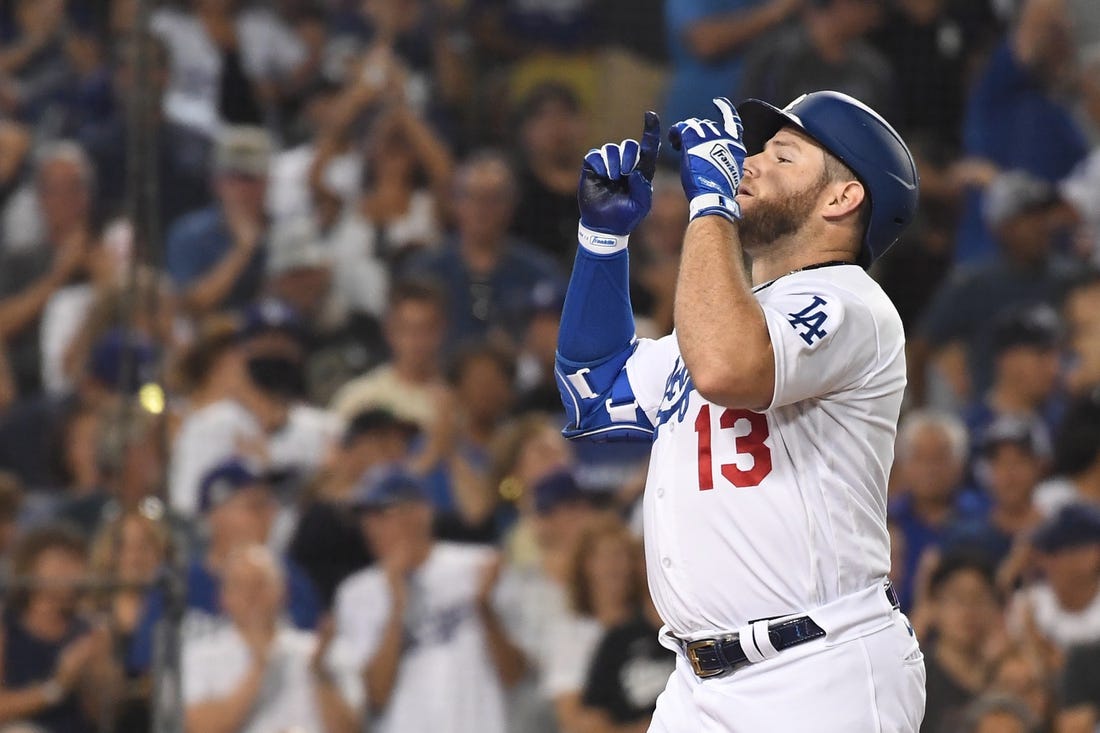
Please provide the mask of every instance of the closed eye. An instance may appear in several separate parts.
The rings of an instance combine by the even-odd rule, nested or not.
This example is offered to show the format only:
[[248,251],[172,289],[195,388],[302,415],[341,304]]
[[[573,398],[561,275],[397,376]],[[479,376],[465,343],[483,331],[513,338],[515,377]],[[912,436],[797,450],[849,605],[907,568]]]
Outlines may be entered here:
[[777,161],[781,163],[787,163],[791,162],[790,160],[785,158],[781,156],[777,156]]

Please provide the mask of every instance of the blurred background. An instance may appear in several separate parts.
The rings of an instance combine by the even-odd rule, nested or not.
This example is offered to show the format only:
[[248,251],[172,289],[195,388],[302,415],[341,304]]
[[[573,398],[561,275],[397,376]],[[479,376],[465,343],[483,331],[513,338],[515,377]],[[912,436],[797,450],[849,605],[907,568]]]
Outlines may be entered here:
[[[893,578],[927,655],[929,733],[1095,733],[1100,717],[1100,2],[1077,0],[4,0],[0,15],[0,732],[79,733],[86,731],[642,733],[673,664],[646,592],[638,509],[649,447],[567,445],[552,368],[558,321],[575,243],[577,175],[587,148],[639,134],[644,109],[659,110],[665,123],[710,114],[712,96],[757,97],[780,105],[817,88],[845,91],[876,107],[907,139],[921,167],[920,217],[872,273],[896,303],[907,329],[909,380],[890,489]],[[686,207],[674,167],[657,173],[653,211],[632,239],[632,299],[640,336],[668,334]]]

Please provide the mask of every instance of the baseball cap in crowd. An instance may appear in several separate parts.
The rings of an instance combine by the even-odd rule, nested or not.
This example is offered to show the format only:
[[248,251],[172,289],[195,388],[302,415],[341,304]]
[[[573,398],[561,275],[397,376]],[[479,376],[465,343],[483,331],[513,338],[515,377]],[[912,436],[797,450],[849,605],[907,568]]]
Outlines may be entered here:
[[1032,542],[1036,549],[1044,553],[1051,554],[1092,544],[1100,544],[1100,508],[1081,503],[1074,503],[1064,507],[1053,516],[1044,521],[1035,531],[1032,537]]
[[566,290],[562,283],[554,280],[544,280],[535,284],[530,293],[527,306],[529,317],[546,314],[553,315],[560,317],[564,304]]
[[250,462],[239,456],[233,456],[219,463],[209,470],[201,479],[199,493],[199,511],[204,514],[220,505],[243,489],[250,487],[270,488],[262,475]]
[[113,390],[120,390],[126,394],[135,394],[141,386],[154,380],[158,352],[152,341],[142,334],[125,329],[117,328],[107,331],[93,346],[89,357],[88,372],[91,377]]
[[280,332],[300,339],[304,334],[304,323],[297,310],[281,300],[268,297],[260,300],[246,307],[241,313],[238,337],[243,340],[262,334],[272,332]]
[[292,217],[277,223],[273,229],[268,243],[267,262],[267,274],[272,277],[298,269],[329,269],[332,264],[331,254],[322,243],[320,234],[311,217]]
[[533,488],[535,513],[542,515],[547,514],[562,505],[587,501],[589,497],[584,490],[580,488],[573,474],[565,469],[550,474],[537,481]]
[[379,407],[366,409],[354,415],[349,421],[345,429],[342,440],[345,446],[362,437],[389,431],[396,431],[403,432],[410,438],[419,433],[419,427],[416,423],[399,417],[389,410]]
[[1008,444],[1017,445],[1037,457],[1047,459],[1051,456],[1052,446],[1048,431],[1041,421],[1013,416],[1000,416],[987,426],[980,436],[979,449],[982,454],[988,455],[1000,446]]
[[1002,315],[994,322],[991,339],[993,352],[998,355],[1009,349],[1021,346],[1047,350],[1057,348],[1061,335],[1060,320],[1056,311],[1048,305],[1036,305],[1029,307],[1014,309]]
[[1059,201],[1058,193],[1054,186],[1023,171],[1014,170],[998,175],[985,190],[982,212],[986,226],[992,231],[1017,216],[1039,210],[1051,206]]
[[349,506],[356,512],[371,512],[406,503],[428,502],[428,492],[422,481],[417,477],[400,467],[387,466],[368,472],[361,481],[354,494]]
[[248,126],[231,126],[223,129],[217,138],[214,154],[214,172],[225,174],[235,174],[260,177],[268,175],[272,154],[272,142],[268,133],[262,127]]

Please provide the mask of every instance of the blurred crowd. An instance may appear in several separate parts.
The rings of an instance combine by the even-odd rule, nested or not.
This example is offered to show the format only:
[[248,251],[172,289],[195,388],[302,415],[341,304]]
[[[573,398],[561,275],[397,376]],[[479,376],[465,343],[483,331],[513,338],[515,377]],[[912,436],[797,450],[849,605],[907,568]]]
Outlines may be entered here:
[[[644,109],[659,110],[665,122],[711,115],[712,96],[757,97],[782,105],[816,88],[846,91],[880,110],[912,145],[923,178],[920,218],[872,272],[896,303],[907,329],[909,380],[890,489],[893,580],[923,645],[928,673],[927,733],[1093,733],[1100,730],[1100,4],[1090,0],[11,0],[0,7],[0,732],[151,731],[153,710],[177,682],[186,731],[642,733],[672,666],[646,586],[638,510],[648,445],[568,445],[552,367],[559,319],[574,246],[578,165],[588,147],[638,134]],[[655,181],[653,211],[633,237],[631,294],[640,336],[670,333],[675,276],[688,211],[670,155]]]

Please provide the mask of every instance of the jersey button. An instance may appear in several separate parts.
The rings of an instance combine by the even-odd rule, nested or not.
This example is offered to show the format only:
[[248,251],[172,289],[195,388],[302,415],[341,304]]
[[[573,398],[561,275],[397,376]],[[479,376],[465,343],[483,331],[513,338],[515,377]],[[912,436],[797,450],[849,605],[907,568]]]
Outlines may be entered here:
[[661,561],[664,568],[668,568],[671,567],[672,562],[670,558],[666,557]]
[[662,498],[663,497],[665,492],[663,487],[659,487],[656,492],[658,498]]

